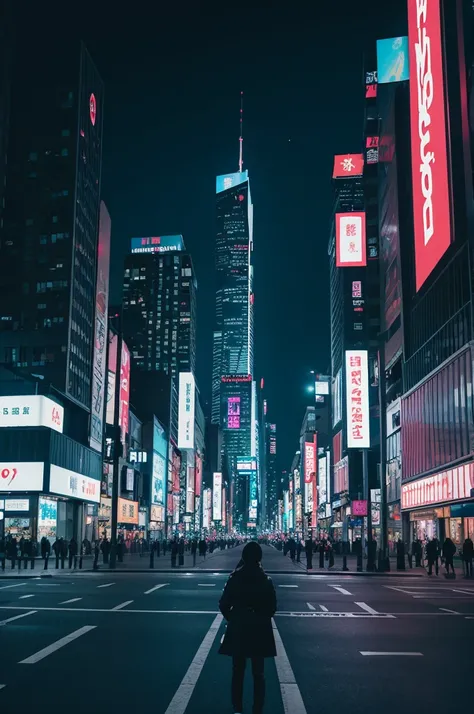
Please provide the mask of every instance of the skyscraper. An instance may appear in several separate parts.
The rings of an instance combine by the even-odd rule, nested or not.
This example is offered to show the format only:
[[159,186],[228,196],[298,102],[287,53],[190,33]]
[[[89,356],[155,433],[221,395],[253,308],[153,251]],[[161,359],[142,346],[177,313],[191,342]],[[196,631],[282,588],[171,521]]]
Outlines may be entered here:
[[196,356],[196,299],[197,283],[191,256],[186,252],[182,235],[145,238],[133,238],[131,252],[125,260],[123,303],[123,326],[125,339],[130,348],[133,364],[142,371],[160,371],[174,377],[180,372],[195,372]]
[[[216,312],[213,346],[212,400],[212,422],[221,425],[223,429],[223,452],[225,461],[224,468],[233,482],[233,522],[235,526],[246,526],[250,499],[249,484],[237,476],[236,457],[257,457],[256,414],[256,388],[252,383],[254,370],[253,329],[253,270],[252,261],[253,239],[253,206],[251,200],[248,172],[242,170],[242,134],[241,130],[239,172],[218,176],[216,182],[217,206],[216,269],[217,277]],[[240,409],[249,411],[248,418],[240,418]],[[233,386],[229,397],[229,385]]]
[[90,409],[100,192],[102,152],[103,83],[84,44],[76,43],[68,36],[48,38],[25,31],[21,37],[13,68],[8,159],[0,249],[0,363],[36,372],[81,406]]

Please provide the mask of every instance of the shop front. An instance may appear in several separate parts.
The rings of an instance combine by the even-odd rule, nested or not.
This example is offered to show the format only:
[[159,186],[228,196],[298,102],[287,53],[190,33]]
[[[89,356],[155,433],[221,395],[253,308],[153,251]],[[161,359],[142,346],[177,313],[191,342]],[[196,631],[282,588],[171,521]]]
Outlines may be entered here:
[[128,551],[132,552],[136,552],[139,546],[139,542],[144,538],[145,532],[139,528],[139,506],[138,502],[122,498],[118,498],[117,524],[118,528],[118,536],[123,538]]
[[402,509],[405,533],[409,534],[410,542],[417,539],[425,542],[436,537],[442,542],[448,537],[459,547],[470,534],[471,539],[474,531],[474,500],[471,496],[474,488],[474,461],[461,466],[446,470],[402,485]]

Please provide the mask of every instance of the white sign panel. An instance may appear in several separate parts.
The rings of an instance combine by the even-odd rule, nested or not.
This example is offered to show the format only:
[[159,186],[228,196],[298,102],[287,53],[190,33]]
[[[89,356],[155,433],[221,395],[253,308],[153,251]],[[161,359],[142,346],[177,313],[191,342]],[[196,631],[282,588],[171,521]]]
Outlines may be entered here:
[[318,459],[318,476],[319,498],[319,504],[325,504],[327,501],[327,463],[326,456]]
[[62,406],[47,397],[40,395],[4,396],[0,397],[0,428],[5,427],[36,427],[41,426],[53,429],[61,433],[63,432],[64,410]]
[[368,370],[368,350],[347,350],[345,354],[346,382],[346,405],[347,427],[347,448],[370,448],[370,424]]
[[194,375],[190,372],[181,372],[179,375],[179,397],[178,420],[178,449],[194,449],[195,408],[195,382]]
[[213,513],[212,517],[214,521],[220,521],[222,518],[222,473],[213,473],[213,507],[212,511]]
[[203,528],[208,529],[210,528],[210,522],[211,518],[210,505],[212,496],[211,489],[205,489],[203,492]]
[[5,502],[5,512],[29,511],[30,504],[29,499],[6,499]]
[[44,462],[0,462],[0,492],[40,491],[43,490]]
[[73,471],[52,464],[50,468],[50,492],[71,497],[90,502],[100,503],[100,490],[101,482]]
[[402,485],[401,500],[402,510],[432,506],[438,504],[454,502],[469,499],[471,495],[471,491],[474,487],[474,462],[466,464],[420,479]]

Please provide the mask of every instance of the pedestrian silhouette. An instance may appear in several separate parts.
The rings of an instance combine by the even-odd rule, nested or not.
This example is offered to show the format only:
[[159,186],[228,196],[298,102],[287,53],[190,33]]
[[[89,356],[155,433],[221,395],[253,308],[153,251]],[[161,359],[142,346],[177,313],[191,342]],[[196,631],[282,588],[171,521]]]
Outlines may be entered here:
[[219,650],[220,654],[233,657],[232,685],[231,692],[234,712],[238,714],[243,711],[243,689],[246,660],[251,659],[254,684],[253,714],[262,714],[265,696],[264,659],[277,656],[272,626],[272,618],[276,611],[276,594],[272,581],[265,573],[261,565],[262,549],[258,543],[250,542],[243,549],[241,562],[229,578],[219,604],[220,610],[227,622],[226,632]]

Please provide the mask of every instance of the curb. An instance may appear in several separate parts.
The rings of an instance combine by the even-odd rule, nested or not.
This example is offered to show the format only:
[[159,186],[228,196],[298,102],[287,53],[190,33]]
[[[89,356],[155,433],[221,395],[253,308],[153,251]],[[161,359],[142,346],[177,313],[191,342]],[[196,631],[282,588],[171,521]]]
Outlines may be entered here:
[[51,578],[55,577],[51,574],[47,574],[35,575],[30,574],[22,576],[22,575],[0,575],[0,580],[13,580],[36,579],[40,579]]

